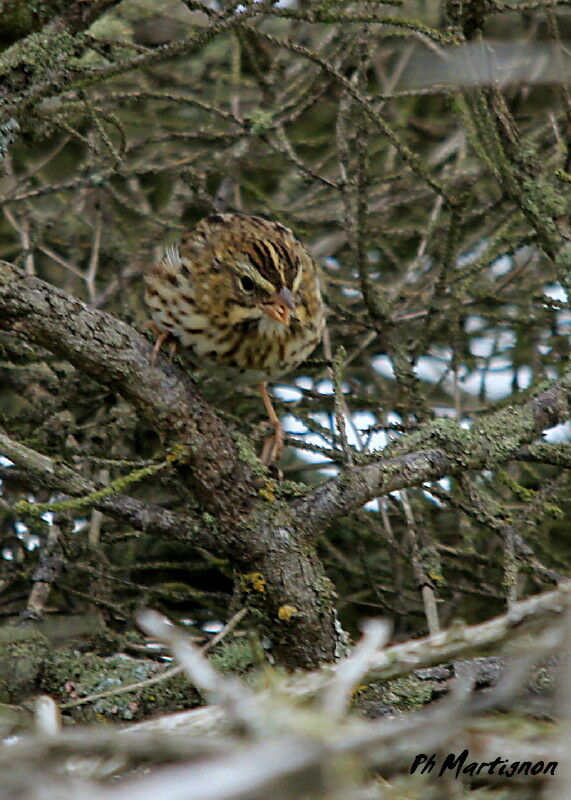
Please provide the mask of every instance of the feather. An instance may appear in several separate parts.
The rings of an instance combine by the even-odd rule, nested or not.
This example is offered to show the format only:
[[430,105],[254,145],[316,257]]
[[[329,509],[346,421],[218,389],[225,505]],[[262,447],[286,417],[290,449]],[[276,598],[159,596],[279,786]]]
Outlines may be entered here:
[[179,250],[179,245],[177,243],[168,246],[164,251],[162,260],[167,268],[178,271],[180,268],[182,261]]

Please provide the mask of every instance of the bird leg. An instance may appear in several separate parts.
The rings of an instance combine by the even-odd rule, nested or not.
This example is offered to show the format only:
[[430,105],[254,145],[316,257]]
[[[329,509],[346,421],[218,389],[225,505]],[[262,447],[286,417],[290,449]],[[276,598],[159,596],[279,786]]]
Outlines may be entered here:
[[[162,347],[171,338],[171,334],[169,332],[161,331],[152,321],[149,326],[157,338],[152,351],[150,359],[150,364],[154,366],[157,358]],[[176,349],[176,341],[173,339],[170,343],[170,356],[173,357]]]
[[266,383],[261,383],[257,385],[270,421],[274,429],[274,434],[265,440],[261,456],[262,463],[267,466],[278,460],[283,449],[285,435],[279,419],[275,411],[268,393]]

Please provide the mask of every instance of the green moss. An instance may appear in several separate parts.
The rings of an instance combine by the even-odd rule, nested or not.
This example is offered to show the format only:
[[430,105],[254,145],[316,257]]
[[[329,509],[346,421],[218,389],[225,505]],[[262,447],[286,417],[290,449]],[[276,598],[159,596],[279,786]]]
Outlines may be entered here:
[[0,641],[0,702],[7,703],[18,703],[28,696],[38,691],[38,682],[50,652],[50,641],[32,625],[17,629],[10,627],[2,629],[2,633],[7,634],[4,641]]
[[277,495],[284,498],[291,497],[297,497],[305,495],[310,490],[306,484],[290,480],[282,480],[277,487]]
[[50,503],[29,503],[25,501],[21,501],[15,504],[14,509],[17,514],[38,516],[49,511],[56,512],[77,511],[92,507],[98,501],[106,497],[123,492],[130,484],[140,481],[155,474],[168,466],[169,462],[165,461],[138,469],[116,479],[103,488],[84,496],[65,501]]
[[249,639],[237,639],[222,643],[210,656],[210,660],[217,670],[224,673],[243,673],[247,671],[258,664],[256,649],[253,644]]
[[558,266],[563,266],[567,268],[571,268],[571,242],[566,242],[559,251],[556,262]]
[[[163,670],[165,666],[153,661],[136,659],[121,655],[106,657],[74,651],[58,651],[49,659],[41,684],[42,690],[57,698],[63,704],[89,695],[97,694],[155,677]],[[181,673],[163,681],[133,691],[105,697],[69,710],[75,719],[86,721],[105,718],[115,720],[131,720],[155,712],[188,708],[197,704],[198,697],[188,679]]]
[[7,154],[10,146],[15,139],[20,127],[18,123],[15,119],[11,118],[4,123],[0,125],[0,164]]
[[563,215],[566,211],[567,204],[564,198],[548,179],[544,177],[534,178],[531,177],[524,180],[523,185],[524,192],[522,198],[523,207],[534,215],[540,217],[546,222]]
[[250,467],[254,475],[259,476],[267,476],[268,473],[266,467],[262,464],[255,451],[249,439],[238,431],[232,430],[231,435],[236,445],[240,459]]
[[161,600],[168,602],[181,603],[186,603],[193,600],[204,598],[204,593],[191,587],[187,584],[181,581],[170,581],[155,584],[151,592],[151,596],[156,594],[160,596]]
[[531,409],[524,407],[516,408],[509,406],[474,425],[473,431],[476,444],[484,456],[486,466],[491,468],[502,463],[511,456],[520,444],[533,438],[535,431],[535,420]]
[[388,706],[403,710],[409,710],[425,706],[432,699],[434,684],[429,681],[423,681],[412,675],[385,682],[375,682],[359,688],[355,695],[354,705],[364,713],[376,716],[380,706]]
[[[493,468],[506,460],[521,443],[532,440],[535,430],[535,421],[532,411],[525,407],[507,406],[484,419],[476,421],[471,429],[464,429],[451,419],[439,418],[423,426],[421,430],[396,441],[384,451],[388,458],[394,457],[428,447],[440,448],[460,465],[468,467],[483,464],[488,468]],[[388,475],[392,465],[387,465]],[[395,469],[400,471],[400,466],[396,464]]]
[[270,129],[273,121],[272,114],[263,109],[255,109],[252,113],[249,119],[250,129],[253,134],[258,135],[265,133]]
[[18,42],[0,55],[0,75],[6,74],[10,71],[16,69],[27,72],[31,78],[38,76],[61,65],[77,54],[81,44],[81,37],[74,36],[65,31],[52,31],[48,33],[40,32],[31,34],[24,42]]

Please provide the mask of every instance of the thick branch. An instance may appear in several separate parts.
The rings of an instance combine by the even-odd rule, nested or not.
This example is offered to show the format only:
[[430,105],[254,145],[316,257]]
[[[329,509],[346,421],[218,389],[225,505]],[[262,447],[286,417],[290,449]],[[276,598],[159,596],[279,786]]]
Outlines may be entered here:
[[422,427],[419,433],[404,438],[394,446],[403,453],[393,457],[381,458],[372,463],[347,468],[336,478],[321,486],[295,503],[296,510],[310,531],[319,532],[339,516],[362,505],[373,498],[397,490],[440,479],[445,476],[478,469],[492,469],[512,459],[521,457],[521,446],[533,441],[542,430],[569,419],[569,396],[571,389],[571,370],[561,378],[520,406],[511,406],[492,413],[478,420],[471,429],[465,430],[451,420],[439,419]]
[[[196,393],[190,381],[163,357],[154,368],[149,363],[151,344],[127,324],[92,308],[41,280],[30,277],[6,262],[0,262],[0,326],[10,330],[17,336],[41,344],[128,399],[170,445],[180,444],[186,463],[179,467],[182,478],[190,483],[206,509],[215,515],[219,532],[210,531],[211,540],[205,541],[201,530],[198,535],[219,555],[230,557],[245,575],[242,582],[251,604],[261,607],[274,645],[273,654],[286,666],[315,666],[322,661],[333,660],[341,648],[341,635],[335,618],[333,589],[317,556],[300,535],[303,525],[285,504],[267,505],[259,497],[251,467],[240,460],[236,444],[228,429]],[[128,516],[132,522],[152,532],[154,524],[160,536],[178,521],[161,510],[145,508],[130,498],[109,498],[98,507],[103,511]],[[29,468],[50,470],[41,458]],[[282,608],[289,609],[285,620]]]
[[0,325],[18,336],[42,345],[64,357],[80,370],[113,389],[130,401],[166,442],[182,444],[182,458],[191,466],[187,478],[208,509],[222,516],[234,519],[250,507],[254,492],[252,470],[239,458],[237,446],[224,423],[216,416],[195,391],[189,379],[176,370],[166,359],[161,359],[155,368],[149,362],[151,348],[147,339],[126,324],[102,312],[90,308],[77,299],[38,279],[30,277],[7,263],[0,262]]

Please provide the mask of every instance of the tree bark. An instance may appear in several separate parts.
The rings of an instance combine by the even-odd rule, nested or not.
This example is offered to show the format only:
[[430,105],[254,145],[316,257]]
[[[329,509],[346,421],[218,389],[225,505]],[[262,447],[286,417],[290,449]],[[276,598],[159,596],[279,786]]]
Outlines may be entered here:
[[[131,498],[108,498],[95,505],[109,514],[144,521],[150,534],[157,524],[159,535],[166,535],[170,526],[174,535],[209,547],[219,556],[231,559],[236,568],[238,584],[249,604],[262,610],[276,660],[289,667],[316,667],[320,662],[333,660],[342,649],[343,636],[336,621],[333,589],[309,541],[309,532],[286,502],[269,503],[259,494],[269,477],[253,454],[245,458],[229,428],[197,394],[189,378],[174,367],[165,357],[159,357],[156,366],[150,366],[151,343],[132,327],[103,312],[94,310],[75,298],[41,280],[29,276],[5,262],[0,262],[0,327],[22,339],[34,342],[67,359],[79,370],[106,385],[132,403],[143,418],[157,431],[166,447],[172,451],[176,446],[178,478],[191,487],[206,513],[201,520],[143,505]],[[33,473],[45,473],[51,481],[57,480],[57,470],[51,470],[48,463],[33,459],[23,450],[18,462]],[[60,467],[60,479],[66,482],[66,492],[76,495],[91,489],[80,476]],[[18,459],[17,447],[10,456]]]

